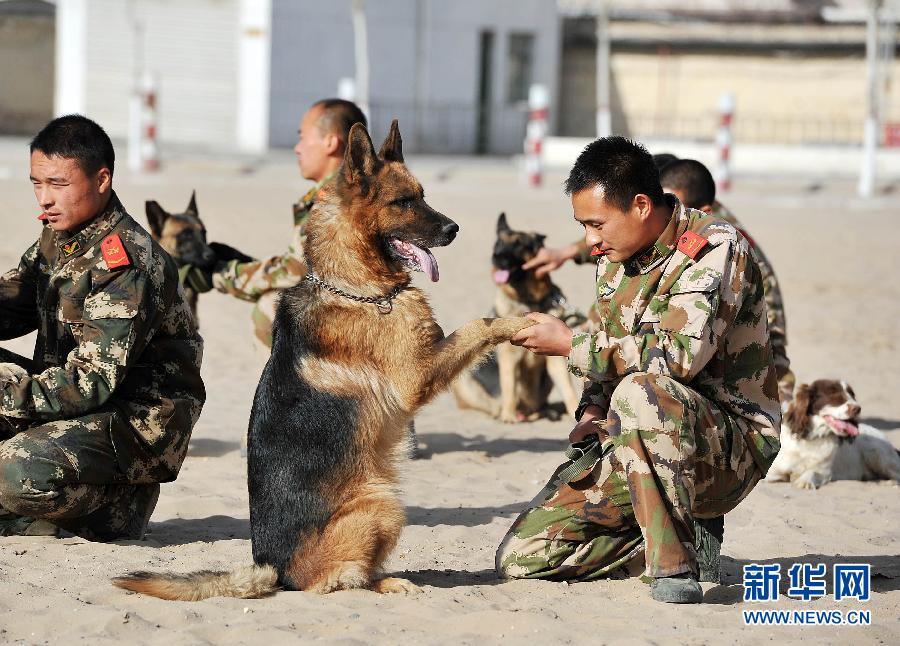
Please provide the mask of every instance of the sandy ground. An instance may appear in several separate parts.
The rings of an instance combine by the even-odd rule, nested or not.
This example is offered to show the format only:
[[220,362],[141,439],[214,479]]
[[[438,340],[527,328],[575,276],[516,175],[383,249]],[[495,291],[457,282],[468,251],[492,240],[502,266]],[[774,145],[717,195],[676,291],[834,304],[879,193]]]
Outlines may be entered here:
[[[783,485],[761,485],[727,519],[722,585],[705,584],[705,604],[685,608],[651,602],[647,586],[635,580],[574,584],[497,580],[493,572],[493,551],[518,511],[530,500],[560,459],[570,421],[507,425],[458,409],[447,394],[423,410],[417,421],[424,458],[405,465],[402,487],[409,522],[387,568],[420,584],[425,593],[407,598],[348,591],[323,597],[302,593],[281,593],[263,600],[212,599],[197,603],[167,602],[124,593],[108,584],[109,577],[137,568],[185,571],[250,563],[245,464],[238,451],[263,358],[251,342],[248,304],[213,293],[201,299],[200,316],[206,346],[203,373],[210,393],[179,480],[164,486],[147,541],[97,545],[79,539],[0,538],[0,643],[146,643],[150,644],[279,643],[320,640],[330,643],[715,643],[814,640],[825,643],[897,643],[900,638],[900,488],[870,483],[838,482],[811,493]],[[781,279],[787,306],[791,355],[800,380],[841,376],[857,389],[865,420],[884,431],[900,447],[900,369],[896,323],[900,310],[896,207],[890,193],[866,204],[852,198],[850,181],[776,177],[743,180],[725,200],[765,248]],[[494,294],[487,268],[497,213],[505,209],[513,226],[546,231],[550,245],[566,243],[578,237],[557,172],[537,191],[520,186],[513,165],[503,160],[411,159],[432,205],[458,221],[462,232],[452,247],[437,250],[442,282],[425,286],[446,331],[488,311]],[[143,200],[155,198],[171,211],[182,209],[194,187],[212,240],[226,241],[257,255],[282,251],[289,240],[291,202],[305,190],[289,155],[278,152],[259,164],[233,159],[179,158],[153,177],[132,177],[120,170],[114,183],[127,208],[143,222]],[[774,605],[742,602],[741,566],[750,563],[780,563],[784,572],[795,562],[827,563],[844,562],[871,562],[873,595],[868,604],[836,603],[829,597],[806,604],[784,598]],[[0,141],[0,268],[12,267],[37,234],[36,208],[28,181],[24,141]],[[871,627],[744,627],[742,609],[869,609]],[[587,306],[592,292],[592,270],[567,265],[557,279],[572,301]],[[30,354],[32,338],[4,342],[8,348]]]

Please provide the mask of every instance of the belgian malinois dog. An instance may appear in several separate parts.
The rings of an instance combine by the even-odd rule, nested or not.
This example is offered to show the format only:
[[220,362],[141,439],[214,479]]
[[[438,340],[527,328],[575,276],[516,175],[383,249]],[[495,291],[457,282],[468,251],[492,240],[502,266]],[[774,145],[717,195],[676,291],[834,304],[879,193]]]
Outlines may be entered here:
[[[453,392],[459,406],[485,412],[508,423],[532,420],[542,415],[557,420],[560,413],[547,402],[554,383],[560,389],[568,413],[574,416],[580,397],[574,388],[564,357],[544,357],[507,343],[498,346],[490,358],[471,373],[465,372],[453,383]],[[497,236],[492,255],[492,278],[497,287],[494,314],[503,317],[518,317],[530,312],[547,313],[564,319],[573,326],[585,319],[570,308],[560,288],[551,281],[549,274],[539,278],[534,270],[524,271],[521,266],[535,256],[544,244],[545,236],[537,233],[513,230],[508,224],[505,213],[500,213],[497,224]]]
[[423,271],[433,282],[438,279],[438,265],[429,248],[450,244],[459,226],[426,204],[421,186],[404,165],[400,132],[395,120],[378,155],[361,123],[352,127],[336,185],[313,209],[307,226],[306,260],[309,272],[303,282],[282,292],[274,320],[272,352],[257,389],[249,426],[248,457],[251,537],[254,565],[235,572],[203,572],[182,576],[138,572],[115,580],[120,587],[168,599],[196,600],[212,596],[259,597],[280,588],[325,593],[342,589],[368,589],[383,593],[416,591],[416,586],[403,579],[381,577],[381,566],[397,541],[405,521],[404,509],[397,496],[397,463],[407,454],[406,429],[415,412],[448,386],[461,371],[531,322],[523,318],[478,319],[445,337],[422,291],[410,286],[409,270]]
[[[196,193],[192,192],[189,204],[184,212],[175,214],[167,212],[155,201],[145,201],[145,210],[151,235],[173,259],[180,268],[190,264],[200,268],[211,269],[217,260],[216,252],[207,242],[205,225],[200,218],[196,203]],[[196,291],[185,285],[184,289],[188,302],[196,320],[198,295]]]

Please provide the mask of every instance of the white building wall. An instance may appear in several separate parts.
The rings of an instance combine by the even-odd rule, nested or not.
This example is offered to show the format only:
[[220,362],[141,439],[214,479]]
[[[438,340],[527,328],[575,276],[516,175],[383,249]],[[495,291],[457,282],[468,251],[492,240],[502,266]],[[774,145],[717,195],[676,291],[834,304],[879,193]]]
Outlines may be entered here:
[[[373,138],[383,136],[391,118],[398,117],[407,148],[451,152],[473,152],[477,117],[480,33],[489,29],[496,35],[493,55],[492,120],[489,150],[493,152],[519,151],[524,133],[524,111],[522,105],[509,105],[506,100],[506,59],[509,34],[517,31],[535,34],[533,81],[547,84],[552,98],[551,111],[555,106],[559,52],[559,24],[554,0],[369,0],[366,5],[370,68],[370,98]],[[275,146],[290,146],[295,142],[297,125],[304,111],[316,100],[335,95],[339,78],[355,76],[350,0],[273,0],[270,142]]]
[[[237,149],[238,96],[239,0],[59,0],[58,31],[69,39],[60,41],[57,78],[56,91],[57,113],[79,111],[96,120],[115,138],[126,138],[129,124],[128,107],[141,54],[157,81],[158,139],[161,143],[195,146],[213,149]],[[135,23],[142,26],[143,38],[136,38]]]

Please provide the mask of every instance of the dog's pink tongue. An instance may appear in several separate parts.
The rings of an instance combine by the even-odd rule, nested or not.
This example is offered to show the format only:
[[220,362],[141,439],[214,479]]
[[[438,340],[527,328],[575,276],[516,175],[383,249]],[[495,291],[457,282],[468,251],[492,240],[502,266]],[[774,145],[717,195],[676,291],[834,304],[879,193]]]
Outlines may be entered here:
[[409,248],[415,255],[419,265],[422,270],[433,283],[439,281],[439,271],[437,262],[432,253],[427,249],[421,248],[409,242]]
[[834,429],[847,436],[852,437],[856,437],[859,433],[857,425],[849,421],[837,419],[831,416],[825,416],[827,421]]
[[493,272],[493,278],[495,283],[499,285],[506,284],[509,280],[510,273],[509,270],[497,269]]

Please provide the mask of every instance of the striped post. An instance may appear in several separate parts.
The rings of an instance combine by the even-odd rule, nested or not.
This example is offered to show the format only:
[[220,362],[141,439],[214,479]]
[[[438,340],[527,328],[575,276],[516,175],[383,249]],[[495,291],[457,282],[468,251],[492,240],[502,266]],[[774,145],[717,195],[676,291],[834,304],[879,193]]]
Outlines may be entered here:
[[159,169],[159,151],[157,143],[157,96],[156,87],[153,76],[146,74],[142,86],[142,130],[142,171],[154,171]]
[[728,191],[731,187],[731,149],[733,140],[732,133],[732,124],[735,105],[735,98],[732,92],[723,93],[718,101],[719,123],[716,135],[716,143],[718,151],[718,159],[715,176],[718,191]]
[[543,165],[542,157],[544,140],[547,133],[549,96],[546,86],[535,84],[529,88],[528,103],[529,112],[524,143],[526,182],[531,186],[537,187],[542,183]]
[[160,165],[157,141],[157,95],[155,82],[151,74],[144,73],[132,96],[130,107],[130,117],[128,151],[129,166],[132,171],[139,172],[150,172],[158,170]]

